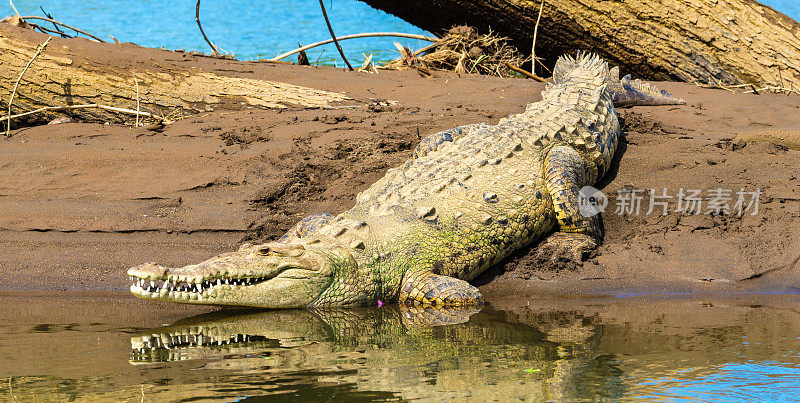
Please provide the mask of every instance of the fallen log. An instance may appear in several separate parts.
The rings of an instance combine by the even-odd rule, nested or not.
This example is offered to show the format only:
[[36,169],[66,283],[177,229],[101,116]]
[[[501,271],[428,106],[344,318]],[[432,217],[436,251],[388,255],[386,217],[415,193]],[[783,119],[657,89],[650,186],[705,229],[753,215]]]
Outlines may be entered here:
[[[656,80],[676,80],[721,85],[752,83],[760,86],[769,85],[787,88],[800,87],[800,23],[769,7],[752,0],[545,0],[536,46],[536,56],[543,58],[544,66],[552,68],[558,56],[580,49],[596,52],[613,64],[641,78]],[[529,55],[541,0],[414,0],[402,1],[380,0],[361,0],[370,5],[393,14],[417,26],[438,34],[455,25],[470,25],[482,32],[492,31],[512,39],[514,46]]]
[[[219,59],[212,69],[201,70],[190,60],[199,57],[185,53],[142,48],[132,44],[107,44],[94,42],[81,38],[58,38],[6,23],[0,24],[0,121],[5,122],[10,98],[14,92],[11,115],[25,114],[26,119],[49,120],[66,113],[79,120],[120,123],[133,122],[136,117],[158,116],[158,120],[171,120],[205,111],[224,109],[240,109],[248,107],[283,108],[294,106],[318,108],[352,100],[344,94],[320,90],[281,82],[250,78],[243,74],[222,74],[249,62]],[[14,94],[15,82],[28,62],[32,62],[26,70]],[[52,39],[49,44],[35,59],[37,49],[48,38]],[[119,48],[126,46],[131,48],[129,53]],[[42,110],[33,115],[26,112]]]

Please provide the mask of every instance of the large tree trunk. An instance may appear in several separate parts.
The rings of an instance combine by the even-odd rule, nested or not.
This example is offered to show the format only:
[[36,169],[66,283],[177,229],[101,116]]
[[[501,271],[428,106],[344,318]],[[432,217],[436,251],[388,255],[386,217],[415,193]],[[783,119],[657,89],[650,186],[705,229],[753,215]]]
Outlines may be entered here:
[[[199,57],[182,52],[173,52],[151,49],[143,50],[134,44],[102,44],[83,39],[64,39],[53,37],[43,52],[37,56],[20,81],[12,106],[12,115],[45,107],[88,104],[101,104],[136,111],[138,99],[140,110],[171,119],[215,109],[241,109],[247,107],[282,108],[290,106],[323,107],[349,99],[347,95],[273,81],[222,75],[236,64],[247,63],[228,60],[206,60],[206,70],[195,68],[199,63],[191,63]],[[0,22],[0,116],[6,116],[10,96],[19,75],[48,35]],[[113,122],[132,121],[134,116],[104,109],[87,108],[70,110],[68,114],[81,120]],[[36,114],[35,119],[50,118],[64,113]],[[138,51],[126,52],[118,47],[135,47]]]
[[[800,23],[753,0],[545,0],[536,46],[536,56],[545,58],[544,64],[551,67],[559,55],[580,49],[593,51],[630,73],[642,78],[657,80],[680,80],[692,82],[735,84],[746,83],[792,86],[800,86]],[[490,29],[511,39],[520,50],[529,54],[541,0],[362,0],[372,6],[396,15],[422,28],[439,33],[454,25],[471,25],[484,32]]]

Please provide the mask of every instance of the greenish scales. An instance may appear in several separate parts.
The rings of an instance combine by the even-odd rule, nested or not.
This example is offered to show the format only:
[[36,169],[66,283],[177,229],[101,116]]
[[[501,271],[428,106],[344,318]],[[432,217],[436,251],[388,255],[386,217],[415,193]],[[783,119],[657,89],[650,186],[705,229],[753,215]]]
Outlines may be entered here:
[[620,130],[614,105],[664,105],[684,102],[639,81],[623,78],[596,55],[581,53],[576,58],[564,56],[555,64],[553,83],[547,86],[540,102],[529,104],[524,112],[501,119],[497,125],[478,124],[464,126],[427,136],[403,165],[389,170],[383,178],[358,195],[355,207],[337,216],[319,214],[305,218],[278,241],[257,245],[244,244],[237,252],[226,253],[203,262],[181,268],[168,268],[149,263],[128,270],[133,282],[130,290],[139,298],[201,304],[266,307],[271,308],[375,305],[377,301],[439,306],[466,306],[482,304],[482,295],[467,282],[516,251],[546,236],[539,249],[550,258],[580,261],[586,252],[596,247],[602,235],[598,217],[584,217],[579,210],[579,189],[593,184],[606,173],[616,150]]

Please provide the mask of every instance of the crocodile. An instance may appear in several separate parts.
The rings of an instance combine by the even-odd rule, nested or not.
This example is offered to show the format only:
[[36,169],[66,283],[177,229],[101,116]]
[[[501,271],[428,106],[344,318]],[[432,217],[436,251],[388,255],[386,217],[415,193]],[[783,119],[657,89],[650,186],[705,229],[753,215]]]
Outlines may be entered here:
[[[184,395],[229,401],[249,385],[248,395],[275,399],[292,393],[292,400],[320,400],[318,395],[304,399],[293,393],[295,386],[314,390],[314,385],[349,385],[360,390],[397,393],[393,400],[442,400],[441,396],[453,397],[454,390],[460,391],[461,400],[557,400],[621,396],[625,389],[611,386],[620,384],[622,372],[615,369],[615,362],[599,352],[599,343],[603,334],[595,319],[571,312],[529,312],[521,319],[506,311],[479,312],[480,308],[436,308],[398,304],[381,307],[343,308],[339,307],[275,310],[221,310],[181,319],[173,324],[156,327],[131,336],[129,363],[147,374],[157,367],[174,373],[186,368],[202,367],[202,371],[214,371],[214,384],[211,388],[201,377],[179,387],[186,388]],[[148,390],[151,400],[163,400],[169,389]],[[356,400],[345,393],[336,393],[336,401]],[[203,365],[191,365],[192,360]]]
[[621,132],[615,106],[683,104],[681,100],[629,76],[620,79],[618,67],[612,69],[597,55],[579,52],[576,56],[561,56],[553,71],[553,83],[547,85],[539,102],[528,104],[524,112],[501,119],[495,126],[483,123],[458,127],[426,136],[403,165],[388,170],[385,176],[357,196],[355,206],[339,215],[317,214],[303,219],[278,240],[261,244],[243,244],[238,251],[227,253],[178,269],[149,263],[129,269],[132,293],[138,298],[199,304],[280,308],[372,305],[393,302],[441,307],[482,305],[484,297],[468,281],[522,248],[542,239],[537,254],[554,262],[565,260],[580,263],[600,242],[602,235],[600,216],[580,213],[580,190],[601,178],[611,165]]

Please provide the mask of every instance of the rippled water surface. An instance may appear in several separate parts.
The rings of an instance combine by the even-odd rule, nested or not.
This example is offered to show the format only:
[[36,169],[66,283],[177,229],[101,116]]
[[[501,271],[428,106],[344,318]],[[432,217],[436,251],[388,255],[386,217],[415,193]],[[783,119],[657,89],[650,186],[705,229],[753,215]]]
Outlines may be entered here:
[[640,298],[514,302],[496,302],[480,311],[412,311],[391,306],[369,309],[216,312],[194,315],[170,305],[142,302],[119,295],[28,296],[0,294],[0,398],[10,401],[59,400],[195,401],[200,400],[344,400],[364,401],[427,400],[594,400],[606,398],[626,400],[668,400],[673,398],[718,401],[795,399],[800,373],[800,296],[681,299],[675,298]]

